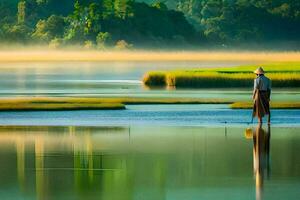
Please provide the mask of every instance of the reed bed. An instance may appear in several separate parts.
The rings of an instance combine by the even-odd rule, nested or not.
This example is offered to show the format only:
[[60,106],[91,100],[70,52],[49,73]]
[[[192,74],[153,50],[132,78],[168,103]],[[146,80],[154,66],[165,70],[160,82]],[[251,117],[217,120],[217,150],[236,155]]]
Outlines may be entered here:
[[281,72],[285,73],[289,72],[300,73],[300,62],[277,62],[275,63],[264,63],[253,65],[245,65],[234,67],[219,68],[205,69],[205,71],[210,71],[225,72],[232,72],[249,73],[253,72],[256,68],[261,66],[262,67],[269,73],[276,73]]
[[21,98],[4,98],[0,99],[0,111],[35,111],[44,110],[49,111],[53,110],[57,111],[62,110],[115,110],[126,109],[126,104],[229,104],[233,102],[216,99],[206,99],[184,98],[80,98],[76,97],[72,98],[52,97],[25,97]]
[[51,103],[43,104],[45,103],[37,104],[26,103],[22,104],[16,104],[0,105],[0,111],[56,111],[77,110],[118,110],[125,109],[125,106],[121,104],[76,104],[56,103]]
[[153,86],[151,87],[156,86],[160,86],[165,85],[166,75],[166,73],[165,72],[161,72],[157,71],[159,72],[150,72],[145,75],[143,79],[144,84],[146,85]]
[[141,103],[145,104],[158,103],[230,103],[230,101],[224,101],[219,99],[215,99],[183,98],[169,98],[137,97],[107,97],[103,98],[85,97],[18,97],[14,98],[0,98],[0,105],[9,104],[24,104],[28,103],[33,104],[46,104],[50,103],[55,104],[112,104],[116,103],[127,104],[137,104]]
[[[18,98],[0,99],[0,111],[54,111],[77,110],[117,110],[126,109],[126,105],[133,104],[140,104],[144,105],[153,104],[225,104],[229,105],[233,109],[248,109],[253,107],[252,102],[235,102],[218,99],[187,98],[84,98],[72,97],[68,98],[56,97],[24,97]],[[300,108],[300,103],[296,102],[272,102],[271,107],[278,109],[296,109]]]
[[[270,104],[271,109],[300,109],[300,103],[294,102],[271,102],[271,106]],[[236,102],[232,104],[231,103],[230,108],[235,109],[252,109],[253,107],[253,102]]]
[[0,111],[31,111],[44,110],[49,111],[53,110],[57,111],[62,110],[116,110],[125,109],[125,105],[119,102],[115,101],[102,101],[98,99],[80,98],[63,98],[31,97],[25,98],[0,99]]
[[[183,88],[235,88],[252,87],[255,76],[249,73],[233,73],[231,74],[215,72],[198,72],[194,73],[188,72],[166,72],[164,81],[162,81],[162,77],[161,72],[158,76],[154,71],[145,76],[143,81],[145,85],[150,87],[157,86],[165,87],[166,86],[173,86]],[[300,87],[300,73],[268,73],[268,77],[272,80],[272,87]],[[159,75],[159,80],[157,79]]]
[[[253,70],[257,68],[257,66],[242,66],[234,68],[219,68],[211,69],[189,70],[181,70],[161,72],[156,72],[154,71],[146,73],[143,79],[144,84],[150,87],[155,86],[160,86],[162,87],[169,86],[185,88],[214,88],[249,87],[253,87],[253,80],[257,77],[253,74]],[[272,80],[272,87],[300,87],[300,63],[276,63],[274,64],[267,64],[265,68],[267,72],[267,76]]]

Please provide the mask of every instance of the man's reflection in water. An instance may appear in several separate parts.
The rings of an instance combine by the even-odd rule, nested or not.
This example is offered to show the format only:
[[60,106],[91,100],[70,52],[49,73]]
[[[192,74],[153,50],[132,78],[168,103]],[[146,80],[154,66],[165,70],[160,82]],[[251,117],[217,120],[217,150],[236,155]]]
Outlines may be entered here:
[[256,181],[256,199],[258,200],[262,199],[262,194],[265,175],[268,179],[270,175],[270,161],[269,163],[270,157],[269,158],[270,152],[270,138],[271,134],[270,130],[270,126],[269,124],[266,132],[262,127],[262,126],[261,122],[256,128],[256,129],[253,134],[253,161],[254,173]]

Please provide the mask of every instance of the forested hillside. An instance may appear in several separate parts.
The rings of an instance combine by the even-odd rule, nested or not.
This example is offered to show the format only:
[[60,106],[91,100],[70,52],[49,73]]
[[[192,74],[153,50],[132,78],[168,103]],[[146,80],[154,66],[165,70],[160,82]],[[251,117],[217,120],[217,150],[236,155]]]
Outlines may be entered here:
[[227,42],[238,42],[251,41],[290,40],[299,40],[300,34],[300,1],[292,0],[197,0],[177,0],[177,9],[185,14],[191,23],[199,30],[203,30],[205,36],[211,39]]
[[153,0],[36,0],[0,0],[0,43],[34,44],[49,45],[56,48],[66,45],[81,45],[87,48],[107,48],[112,47],[121,48],[144,47],[181,47],[193,46],[197,47],[214,46],[218,47],[237,46],[244,43],[249,44],[254,43],[262,45],[266,43],[284,43],[298,45],[300,40],[300,1],[290,0],[165,0],[159,1]]

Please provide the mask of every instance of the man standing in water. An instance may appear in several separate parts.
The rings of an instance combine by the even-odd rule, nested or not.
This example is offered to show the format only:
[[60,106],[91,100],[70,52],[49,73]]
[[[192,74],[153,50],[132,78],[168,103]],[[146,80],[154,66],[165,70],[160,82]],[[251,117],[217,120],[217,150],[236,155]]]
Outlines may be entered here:
[[265,76],[264,77],[264,72],[263,68],[259,67],[259,68],[254,71],[254,72],[257,76],[257,77],[254,81],[254,87],[253,96],[254,104],[253,113],[253,117],[257,117],[260,124],[261,122],[262,124],[262,118],[266,115],[268,115],[268,122],[270,125],[270,119],[271,115],[270,110],[270,106],[269,101],[270,103],[271,87],[271,83],[270,79]]

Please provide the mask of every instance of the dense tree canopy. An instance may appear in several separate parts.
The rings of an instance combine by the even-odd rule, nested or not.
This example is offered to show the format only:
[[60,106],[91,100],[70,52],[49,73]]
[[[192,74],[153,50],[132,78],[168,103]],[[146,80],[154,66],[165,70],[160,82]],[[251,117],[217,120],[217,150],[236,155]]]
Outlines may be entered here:
[[149,47],[172,46],[201,46],[205,45],[228,46],[233,46],[243,43],[285,42],[292,41],[296,43],[300,41],[300,1],[290,0],[161,0],[40,0],[0,0],[0,38],[1,42],[54,44],[58,46],[72,44],[79,44],[88,47],[95,47],[104,48],[118,44],[128,44],[122,46],[144,46]]
[[290,0],[211,0],[177,0],[177,9],[185,13],[190,22],[199,30],[203,30],[205,35],[209,38],[219,41],[224,42],[267,41],[278,40],[299,40],[300,26],[300,20],[299,16],[300,8],[300,1]]

